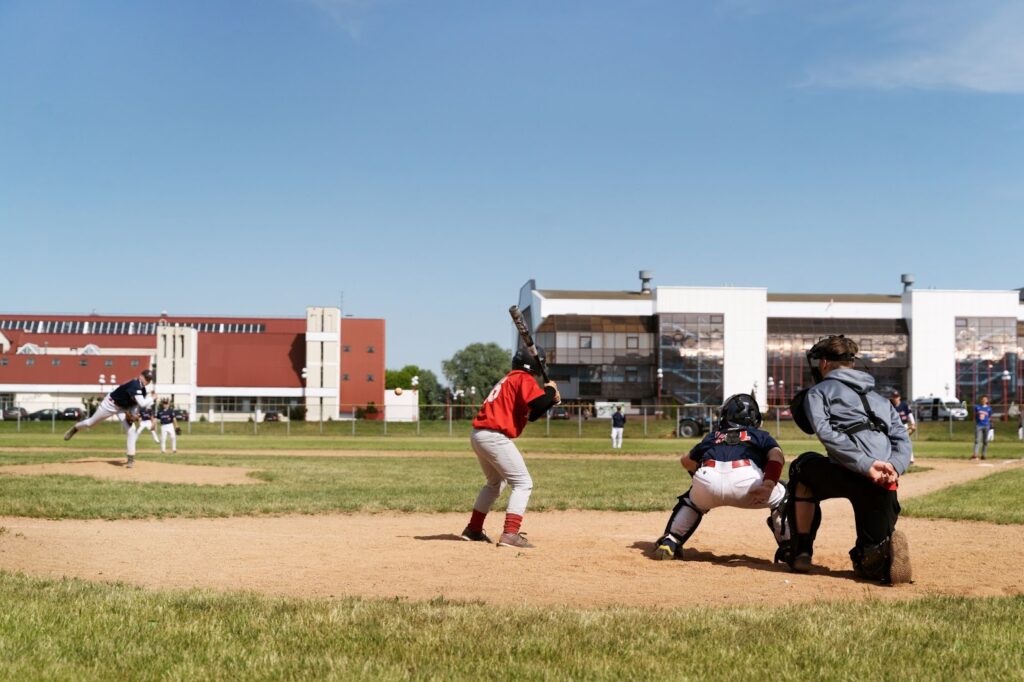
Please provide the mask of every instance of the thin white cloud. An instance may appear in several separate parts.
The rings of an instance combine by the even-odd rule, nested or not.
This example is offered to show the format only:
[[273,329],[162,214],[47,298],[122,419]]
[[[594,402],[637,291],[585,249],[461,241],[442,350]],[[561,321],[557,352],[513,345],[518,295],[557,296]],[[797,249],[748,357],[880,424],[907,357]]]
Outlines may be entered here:
[[1024,93],[1024,0],[998,2],[942,3],[933,2],[921,3],[906,2],[890,15],[883,42],[893,46],[893,54],[870,59],[851,60],[811,69],[807,84],[840,87],[861,87],[885,89],[909,88],[976,91],[990,93]]
[[362,38],[365,19],[373,10],[389,1],[387,0],[297,0],[303,4],[309,5],[327,16],[347,33],[352,40],[358,41]]

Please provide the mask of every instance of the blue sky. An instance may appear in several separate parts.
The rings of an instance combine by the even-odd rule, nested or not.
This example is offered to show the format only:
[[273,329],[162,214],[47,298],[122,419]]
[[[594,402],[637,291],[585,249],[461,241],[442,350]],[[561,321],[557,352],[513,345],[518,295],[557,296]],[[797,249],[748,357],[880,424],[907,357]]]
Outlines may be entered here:
[[301,315],[306,305],[343,305],[349,315],[387,319],[389,368],[416,363],[440,373],[440,361],[474,340],[512,343],[507,308],[530,277],[542,288],[633,289],[640,268],[655,270],[655,285],[762,285],[773,291],[896,293],[901,272],[915,273],[920,288],[1008,288],[1024,287],[1021,254],[1024,232],[1024,2],[891,0],[872,2],[744,0],[717,2],[302,0],[144,2],[0,0],[0,268],[9,312],[238,314]]

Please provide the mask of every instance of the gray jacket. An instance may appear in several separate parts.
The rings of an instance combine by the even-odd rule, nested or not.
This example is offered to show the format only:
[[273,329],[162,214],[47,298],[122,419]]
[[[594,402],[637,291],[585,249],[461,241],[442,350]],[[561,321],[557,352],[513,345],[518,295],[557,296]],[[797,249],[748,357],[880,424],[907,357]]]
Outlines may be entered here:
[[[875,378],[864,372],[848,368],[840,368],[829,373],[825,379],[808,390],[805,402],[805,409],[809,420],[829,456],[848,469],[866,475],[875,460],[889,461],[901,476],[909,466],[912,449],[910,440],[897,412],[888,400],[873,391]],[[849,435],[842,431],[868,420],[859,393],[864,393],[873,412],[890,426],[887,433],[865,429]]]

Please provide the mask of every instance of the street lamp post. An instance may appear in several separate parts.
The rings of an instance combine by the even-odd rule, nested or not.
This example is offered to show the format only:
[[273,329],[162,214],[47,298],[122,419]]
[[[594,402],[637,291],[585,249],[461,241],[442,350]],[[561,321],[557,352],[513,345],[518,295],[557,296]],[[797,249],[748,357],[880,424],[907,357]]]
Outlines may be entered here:
[[1008,390],[1011,377],[1009,371],[1004,369],[1001,376],[1001,379],[1003,387],[1003,410],[1002,421],[1008,421],[1009,417],[1008,413],[1009,409],[1008,400]]

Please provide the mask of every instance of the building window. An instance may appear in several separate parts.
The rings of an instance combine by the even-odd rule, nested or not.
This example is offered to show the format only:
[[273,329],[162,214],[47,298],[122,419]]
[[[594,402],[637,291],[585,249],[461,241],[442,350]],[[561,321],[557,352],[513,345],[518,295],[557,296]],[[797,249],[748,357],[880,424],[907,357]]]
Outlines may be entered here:
[[373,382],[374,380],[374,375],[370,374],[368,374],[367,377],[367,381],[369,382]]
[[34,358],[27,358],[26,361],[26,366],[33,366],[35,361]]
[[579,338],[579,349],[592,349],[592,336],[587,336],[581,335]]
[[0,366],[7,366],[8,364],[8,358],[0,358]]
[[51,365],[54,366],[58,366],[61,364],[61,360],[59,358],[55,358],[51,360]]
[[140,361],[136,359],[132,360],[131,359],[130,366],[133,367],[139,367],[140,363]]
[[375,351],[374,345],[373,347],[372,345],[367,347],[367,353],[374,353]]
[[342,380],[345,381],[349,381],[349,374],[347,373],[343,373],[342,376]]
[[88,366],[88,360],[84,359],[80,359],[79,364],[80,366],[84,367]]
[[639,348],[639,336],[626,336],[626,348],[635,350]]
[[105,359],[107,360],[104,360],[104,366],[107,367],[112,367],[113,365],[113,361],[109,359]]
[[982,395],[987,395],[992,404],[999,406],[998,411],[1016,397],[1018,356],[1017,323],[1016,318],[978,317],[956,317],[955,322],[955,351],[956,397],[976,403]]
[[342,348],[342,352],[346,352],[347,354],[351,350],[349,345],[343,345]]
[[720,314],[684,314],[675,313],[659,315],[659,346],[664,377],[662,386],[664,394],[684,404],[721,404],[723,397],[724,371],[724,316]]

